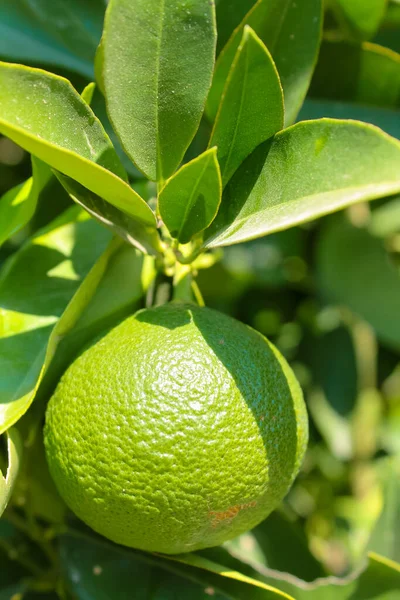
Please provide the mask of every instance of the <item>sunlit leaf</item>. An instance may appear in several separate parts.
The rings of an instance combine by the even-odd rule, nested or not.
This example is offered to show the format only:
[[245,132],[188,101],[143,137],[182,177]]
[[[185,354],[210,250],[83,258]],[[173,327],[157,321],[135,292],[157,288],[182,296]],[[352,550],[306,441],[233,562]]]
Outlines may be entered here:
[[186,2],[171,0],[111,0],[107,13],[102,41],[103,63],[103,78],[109,116],[125,150],[137,166],[149,179],[162,181],[171,176],[179,164],[198,127],[211,81],[215,51],[216,35],[214,3],[197,0]]
[[7,469],[5,473],[0,470],[0,518],[7,505],[13,492],[17,476],[19,472],[22,454],[22,444],[18,432],[15,428],[10,428],[5,434],[7,441]]
[[305,2],[295,2],[291,0],[258,0],[254,6],[245,17],[240,25],[233,33],[227,44],[219,56],[217,63],[212,86],[207,103],[207,114],[211,120],[215,118],[229,72],[242,36],[245,25],[249,25],[266,45],[274,60],[280,76],[283,88],[285,101],[285,119],[286,125],[293,123],[308,89],[319,47],[322,13],[320,0],[309,0]]
[[228,245],[255,238],[299,224],[338,210],[356,202],[374,199],[400,191],[400,175],[398,167],[400,156],[400,143],[376,128],[358,122],[325,120],[302,122],[277,134],[274,138],[259,146],[237,171],[225,189],[218,215],[207,232],[206,247],[214,247]]
[[232,65],[211,136],[210,146],[218,146],[218,157],[221,168],[222,182],[224,186],[243,161],[257,146],[271,137],[283,127],[284,114],[282,90],[278,74],[272,59],[266,47],[250,27],[246,26],[243,33],[243,37]]
[[212,221],[217,213],[221,198],[222,188],[220,170],[218,165],[216,148],[212,148],[182,167],[166,184],[159,196],[159,208],[160,214],[172,237],[183,243],[189,242],[193,236],[206,228]]

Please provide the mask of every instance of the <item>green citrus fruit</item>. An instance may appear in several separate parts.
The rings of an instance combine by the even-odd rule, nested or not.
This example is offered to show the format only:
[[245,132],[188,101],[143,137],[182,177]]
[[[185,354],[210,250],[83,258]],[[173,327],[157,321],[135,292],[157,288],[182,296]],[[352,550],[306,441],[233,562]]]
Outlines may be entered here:
[[171,304],[137,312],[80,355],[64,374],[49,404],[46,415],[45,442],[50,470],[61,495],[72,510],[95,531],[118,543],[150,551],[180,553],[217,545],[253,527],[266,517],[283,499],[298,471],[306,448],[308,432],[307,416],[300,388],[290,368],[274,346],[256,331],[229,317],[207,308],[180,304]]

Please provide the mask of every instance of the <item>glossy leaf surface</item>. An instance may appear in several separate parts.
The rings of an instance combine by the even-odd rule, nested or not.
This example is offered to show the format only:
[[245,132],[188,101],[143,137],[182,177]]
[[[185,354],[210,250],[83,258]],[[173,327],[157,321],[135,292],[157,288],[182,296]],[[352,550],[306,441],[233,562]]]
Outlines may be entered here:
[[149,179],[161,181],[171,176],[179,164],[198,127],[211,81],[216,41],[215,12],[214,3],[195,0],[112,0],[107,11],[102,42],[103,66],[103,76],[109,116],[125,150],[137,166]]
[[234,32],[218,58],[212,86],[207,104],[207,113],[211,121],[215,118],[229,72],[243,34],[243,30],[246,24],[252,28],[265,44],[273,57],[279,73],[283,87],[285,102],[285,119],[286,125],[293,123],[307,91],[311,78],[319,47],[322,12],[320,0],[309,0],[305,3],[295,2],[291,0],[259,0],[243,20],[240,26]]
[[215,217],[220,203],[222,190],[220,170],[218,165],[216,148],[212,148],[182,167],[166,184],[159,196],[159,209],[161,217],[173,237],[183,244],[189,242],[193,236],[206,228]]
[[155,218],[149,207],[125,182],[126,174],[113,147],[100,122],[67,80],[43,71],[22,66],[0,63],[0,131],[22,147],[62,173],[70,177],[141,222],[155,226]]
[[377,129],[357,122],[338,121],[328,119],[300,123],[278,134],[271,140],[259,146],[237,171],[225,190],[218,215],[207,233],[206,246],[213,247],[237,243],[272,233],[335,211],[356,202],[377,198],[398,192],[400,188],[400,175],[398,167],[400,156],[400,143]]
[[257,146],[271,137],[283,127],[284,115],[283,98],[280,80],[271,56],[266,47],[250,27],[246,26],[228,77],[227,83],[211,136],[210,146],[217,146],[223,185],[225,185],[243,161]]
[[61,338],[74,324],[95,291],[95,280],[101,277],[102,271],[99,267],[87,284],[82,288],[81,293],[71,304],[63,319],[59,319],[95,262],[110,241],[110,234],[75,207],[46,228],[40,231],[3,266],[0,279],[0,369],[2,373],[0,385],[0,431],[6,430],[24,414],[31,403],[41,379]]
[[0,468],[0,518],[7,505],[13,492],[20,466],[22,455],[22,443],[18,431],[11,427],[5,434],[7,441],[7,447],[8,463],[6,472],[3,474]]
[[35,211],[39,195],[48,182],[52,175],[51,171],[46,164],[33,157],[32,158],[33,175],[28,180],[6,192],[0,200],[0,246],[8,239],[28,223]]

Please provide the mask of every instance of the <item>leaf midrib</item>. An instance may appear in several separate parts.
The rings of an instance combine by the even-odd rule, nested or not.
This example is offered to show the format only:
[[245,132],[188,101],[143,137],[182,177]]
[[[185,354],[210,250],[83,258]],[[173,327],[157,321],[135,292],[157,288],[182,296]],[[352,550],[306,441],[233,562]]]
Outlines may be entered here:
[[165,0],[160,0],[160,10],[159,31],[157,48],[156,73],[156,94],[155,117],[156,145],[156,181],[162,179],[162,163],[160,150],[159,127],[159,106],[160,84],[160,60],[163,37],[165,7]]

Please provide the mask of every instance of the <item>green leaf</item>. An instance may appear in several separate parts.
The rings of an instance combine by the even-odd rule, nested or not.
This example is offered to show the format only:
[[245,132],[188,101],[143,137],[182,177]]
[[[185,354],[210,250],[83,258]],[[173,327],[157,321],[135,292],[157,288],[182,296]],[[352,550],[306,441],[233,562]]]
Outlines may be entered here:
[[141,222],[155,227],[155,217],[148,205],[125,183],[126,174],[113,147],[100,122],[67,80],[43,71],[22,66],[0,63],[0,131],[22,147],[62,173],[70,177]]
[[170,176],[178,166],[198,127],[210,85],[214,63],[216,36],[214,3],[198,0],[111,0],[107,13],[102,41],[104,64],[103,78],[110,119],[127,153],[139,168],[149,179],[161,181]]
[[20,466],[22,451],[22,443],[18,431],[14,428],[10,428],[5,434],[7,438],[7,446],[8,464],[6,474],[3,474],[0,468],[0,518],[6,508],[13,492]]
[[357,122],[325,120],[302,122],[277,134],[274,138],[259,146],[237,171],[225,190],[218,215],[207,232],[205,247],[214,247],[234,244],[288,228],[338,210],[356,202],[374,199],[400,191],[400,143],[374,127]]
[[[197,584],[145,562],[128,556],[123,556],[116,548],[97,543],[95,539],[80,539],[70,536],[64,536],[61,541],[61,556],[63,568],[71,589],[76,596],[78,600],[94,599],[99,600],[107,600],[114,598],[121,600],[131,600],[133,588],[135,600],[209,600],[211,591]],[[221,600],[227,596],[213,593],[212,598],[216,600]]]
[[162,252],[161,241],[156,229],[152,226],[139,222],[126,213],[111,204],[70,178],[56,172],[57,178],[74,201],[85,209],[88,213],[123,239],[146,254],[157,255]]
[[336,10],[336,15],[345,30],[352,37],[359,40],[371,39],[377,31],[385,15],[387,4],[387,0],[334,0],[333,6]]
[[221,169],[223,187],[243,161],[257,146],[271,137],[283,127],[284,113],[282,89],[277,71],[271,56],[266,47],[250,27],[244,26],[243,37],[232,65],[214,126],[209,146],[218,146],[218,157]]
[[183,244],[189,242],[193,236],[207,228],[215,217],[221,200],[222,188],[220,171],[217,158],[217,148],[212,148],[183,166],[166,184],[159,196],[159,209],[161,217],[173,237]]
[[[108,244],[110,236],[106,229],[98,225],[84,213],[74,207],[37,234],[3,266],[0,276],[0,371],[2,375],[0,385],[0,432],[5,431],[26,412],[34,398],[36,391],[59,342],[73,326],[92,296],[104,271],[106,259],[91,270],[93,264]],[[90,271],[90,277],[83,280]]]
[[218,34],[217,41],[217,53],[218,55],[228,41],[232,33],[240,24],[243,19],[250,10],[253,7],[257,0],[215,0],[216,7],[217,29]]
[[299,120],[313,120],[327,117],[337,119],[350,119],[362,121],[366,123],[372,124],[380,128],[390,135],[400,139],[400,125],[399,112],[393,109],[383,108],[354,103],[349,101],[345,102],[327,99],[325,100],[318,100],[314,98],[308,98],[305,102],[299,114]]
[[39,196],[41,192],[47,184],[52,175],[51,171],[46,164],[37,159],[32,156],[32,164],[33,174],[26,182],[22,183],[5,193],[0,200],[0,246],[8,239],[28,223],[34,214]]
[[398,591],[400,587],[400,567],[393,562],[371,553],[365,569],[361,572],[357,571],[346,578],[331,577],[319,579],[312,583],[304,582],[288,574],[280,574],[273,572],[273,576],[266,574],[263,579],[278,586],[287,593],[292,595],[296,600],[398,600]]
[[400,108],[400,54],[372,43],[353,44],[342,42],[331,42],[325,41],[322,45],[318,61],[310,88],[310,95],[317,98],[326,98],[343,101],[350,101],[385,108]]
[[398,318],[398,310],[400,299],[400,277],[397,267],[392,264],[381,240],[374,237],[365,229],[355,227],[343,218],[338,218],[327,224],[321,233],[317,249],[317,273],[321,292],[331,301],[346,305],[371,325],[380,339],[395,348],[400,348],[400,322]]
[[302,529],[299,525],[288,518],[281,511],[274,511],[270,516],[251,531],[246,533],[235,539],[225,543],[224,547],[235,557],[250,565],[259,565],[283,572],[287,572],[306,581],[310,581],[325,575],[322,566],[311,553],[308,547],[307,539]]
[[229,72],[242,36],[245,25],[249,25],[263,41],[271,53],[277,67],[282,84],[285,101],[285,121],[286,125],[293,123],[304,99],[310,82],[319,47],[322,17],[321,0],[309,0],[305,2],[295,2],[291,0],[258,0],[239,26],[233,33],[227,44],[219,56],[216,66],[214,77],[207,104],[207,114],[211,120],[215,118]]
[[368,549],[396,562],[400,564],[400,462],[399,458],[382,459],[378,472],[382,481],[383,493],[383,505],[381,513],[375,526],[368,544]]
[[27,0],[3,0],[1,4],[0,31],[0,56],[16,62],[24,62],[48,65],[57,65],[80,74],[88,78],[93,78],[93,58],[97,43],[100,36],[105,5],[102,1],[97,2],[76,0],[57,0],[44,7],[42,2],[31,2]]
[[371,233],[375,236],[385,238],[398,232],[400,232],[400,196],[395,197],[372,211],[368,228]]

